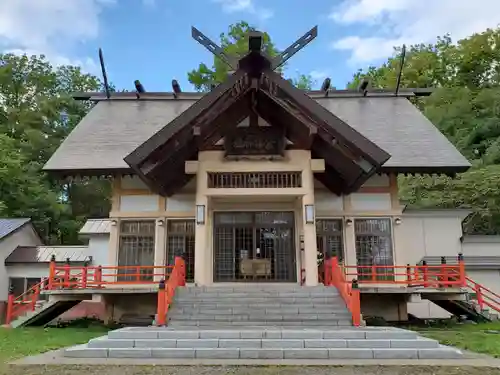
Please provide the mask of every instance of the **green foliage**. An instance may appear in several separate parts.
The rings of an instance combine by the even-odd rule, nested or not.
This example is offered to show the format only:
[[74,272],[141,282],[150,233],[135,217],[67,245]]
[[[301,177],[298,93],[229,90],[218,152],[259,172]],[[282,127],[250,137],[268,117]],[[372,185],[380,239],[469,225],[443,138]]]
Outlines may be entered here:
[[[438,39],[435,44],[410,46],[407,51],[405,66],[401,82],[403,87],[434,87],[438,88],[430,97],[414,102],[439,129],[473,164],[471,170],[455,178],[422,176],[400,178],[400,194],[404,200],[417,207],[470,208],[476,212],[465,223],[465,232],[472,233],[500,234],[500,191],[498,187],[500,176],[500,29],[489,29],[482,33],[473,35],[454,44],[448,36]],[[397,79],[401,49],[395,48],[396,54],[379,67],[371,67],[364,71],[357,71],[348,87],[356,87],[364,77],[368,77],[372,87],[383,88],[395,88]]]
[[2,106],[0,106],[0,215],[10,217],[31,217],[38,231],[48,244],[66,243],[73,244],[78,242],[77,233],[86,217],[98,215],[108,205],[109,185],[108,181],[94,181],[83,183],[62,184],[51,180],[42,171],[42,167],[59,145],[90,108],[90,103],[74,101],[69,95],[76,91],[96,91],[102,85],[95,76],[82,73],[79,67],[65,66],[54,68],[41,56],[18,56],[4,53],[0,58],[0,92],[2,96]]
[[[214,61],[211,69],[205,63],[200,63],[197,69],[191,70],[188,74],[188,81],[193,84],[196,90],[201,91],[210,91],[211,84],[219,84],[225,81],[230,69],[225,63],[218,58],[214,56]],[[220,45],[227,55],[231,56],[237,59],[244,56],[248,51],[248,34],[257,29],[244,21],[235,24],[231,24],[228,29],[227,33],[220,33]],[[277,56],[279,52],[272,42],[270,37],[267,33],[263,33],[263,45],[262,50],[270,57]],[[311,77],[307,75],[299,75],[296,79],[292,79],[292,83],[303,89],[310,89],[313,83]]]

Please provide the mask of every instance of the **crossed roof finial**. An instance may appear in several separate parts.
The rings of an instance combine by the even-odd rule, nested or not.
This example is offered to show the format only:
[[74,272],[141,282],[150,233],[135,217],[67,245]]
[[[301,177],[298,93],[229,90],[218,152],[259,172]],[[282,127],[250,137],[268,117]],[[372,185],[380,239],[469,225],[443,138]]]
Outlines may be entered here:
[[[263,33],[256,31],[249,32],[249,53],[260,53],[269,59],[271,63],[271,69],[275,70],[280,67],[295,54],[317,37],[319,27],[315,26],[298,39],[282,52],[274,58],[270,58],[264,55],[261,50],[263,43]],[[237,70],[238,66],[238,62],[235,57],[229,55],[218,45],[196,28],[192,26],[192,37],[209,51],[225,63],[233,70]]]

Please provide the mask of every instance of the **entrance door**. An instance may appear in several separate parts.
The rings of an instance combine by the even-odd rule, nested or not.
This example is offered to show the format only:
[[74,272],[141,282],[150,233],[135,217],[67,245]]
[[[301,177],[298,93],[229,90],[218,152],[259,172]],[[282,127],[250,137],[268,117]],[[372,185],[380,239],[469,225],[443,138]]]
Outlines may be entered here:
[[281,212],[267,211],[265,212],[218,212],[214,214],[214,281],[247,281],[296,282],[296,256],[294,242],[294,212]]
[[186,281],[190,282],[194,281],[194,262],[195,240],[195,220],[169,220],[167,228],[167,251],[166,258],[167,260],[166,265],[173,265],[176,256],[180,256],[184,258],[186,267]]

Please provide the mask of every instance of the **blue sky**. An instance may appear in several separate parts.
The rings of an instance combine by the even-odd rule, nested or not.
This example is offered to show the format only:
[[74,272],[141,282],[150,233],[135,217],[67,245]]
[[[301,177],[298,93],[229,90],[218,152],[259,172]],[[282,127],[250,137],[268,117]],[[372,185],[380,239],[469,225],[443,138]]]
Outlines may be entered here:
[[[215,1],[195,0],[174,1],[168,6],[163,6],[159,0],[155,6],[142,6],[136,1],[125,1],[126,5],[103,14],[103,32],[100,42],[104,52],[110,79],[120,87],[131,85],[134,79],[140,79],[148,91],[170,90],[170,79],[177,78],[185,90],[192,89],[187,80],[187,71],[197,67],[200,61],[212,65],[213,56],[200,45],[191,38],[191,25],[195,26],[213,40],[219,43],[219,34],[227,29],[229,24],[245,20],[270,34],[278,49],[282,50],[315,25],[319,25],[319,33],[316,39],[291,59],[286,72],[288,76],[295,76],[298,72],[312,74],[320,85],[325,76],[331,73],[334,83],[343,87],[350,78],[355,68],[346,64],[350,53],[343,51],[332,51],[329,45],[332,40],[348,35],[349,27],[338,27],[326,17],[331,10],[331,2],[327,0],[315,0],[317,6],[300,9],[289,9],[290,0],[274,0],[272,9],[263,5],[267,2],[260,0],[254,0],[255,11],[232,10]],[[91,54],[98,45],[95,41],[85,46]]]
[[0,50],[7,52],[35,54],[43,53],[55,65],[68,63],[81,65],[84,70],[100,75],[96,50],[103,47],[109,79],[119,88],[132,89],[134,80],[139,78],[148,91],[170,91],[170,81],[176,77],[185,92],[193,90],[187,79],[187,72],[202,62],[212,65],[213,56],[191,38],[191,26],[195,26],[218,43],[220,33],[227,30],[229,24],[244,20],[269,33],[279,49],[283,49],[313,26],[318,24],[319,32],[318,38],[290,60],[286,74],[292,77],[299,73],[311,74],[319,86],[325,77],[330,76],[336,88],[343,88],[357,69],[380,63],[392,54],[392,46],[434,41],[437,36],[449,33],[455,40],[500,24],[500,1],[496,0],[364,0],[79,0],[0,0]]

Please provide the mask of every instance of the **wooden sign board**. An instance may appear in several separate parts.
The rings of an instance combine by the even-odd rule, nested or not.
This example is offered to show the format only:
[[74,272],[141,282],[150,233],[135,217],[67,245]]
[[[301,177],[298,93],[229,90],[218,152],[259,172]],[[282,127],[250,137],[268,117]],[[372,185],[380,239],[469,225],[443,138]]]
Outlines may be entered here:
[[258,126],[260,127],[236,127],[228,134],[224,137],[225,156],[228,158],[253,157],[283,157],[286,144],[283,129],[271,126],[267,127]]

